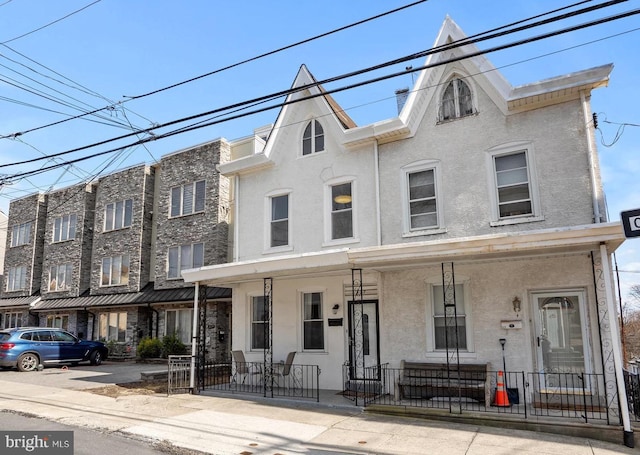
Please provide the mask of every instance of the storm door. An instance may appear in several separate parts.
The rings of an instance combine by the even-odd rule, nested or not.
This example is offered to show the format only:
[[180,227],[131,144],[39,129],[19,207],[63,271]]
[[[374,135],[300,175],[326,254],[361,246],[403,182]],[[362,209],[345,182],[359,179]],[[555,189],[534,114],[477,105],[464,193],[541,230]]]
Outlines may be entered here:
[[350,379],[379,379],[379,370],[377,367],[379,363],[379,341],[378,304],[377,300],[348,301],[349,315],[349,353]]

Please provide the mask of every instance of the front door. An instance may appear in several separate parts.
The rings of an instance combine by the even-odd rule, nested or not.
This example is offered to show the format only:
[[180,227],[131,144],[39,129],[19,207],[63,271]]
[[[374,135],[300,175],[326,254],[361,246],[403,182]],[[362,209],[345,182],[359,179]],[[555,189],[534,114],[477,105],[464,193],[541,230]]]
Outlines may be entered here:
[[582,388],[579,378],[585,373],[591,373],[587,340],[587,329],[584,302],[584,293],[580,291],[562,291],[550,293],[539,293],[533,294],[533,300],[536,330],[537,370],[541,375],[541,387],[560,387],[569,389]]
[[349,313],[349,353],[350,379],[379,379],[379,369],[375,368],[379,363],[379,340],[378,305],[378,300],[367,300],[360,302],[348,301]]

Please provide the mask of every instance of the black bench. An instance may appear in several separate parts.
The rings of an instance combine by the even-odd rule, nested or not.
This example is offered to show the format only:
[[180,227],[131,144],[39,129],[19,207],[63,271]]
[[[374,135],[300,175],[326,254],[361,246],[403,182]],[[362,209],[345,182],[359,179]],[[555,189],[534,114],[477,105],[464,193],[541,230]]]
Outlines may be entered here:
[[487,379],[490,364],[450,364],[414,362],[402,360],[400,372],[397,384],[397,390],[400,399],[430,399],[436,397],[463,397],[473,399],[483,403],[488,403],[491,395]]

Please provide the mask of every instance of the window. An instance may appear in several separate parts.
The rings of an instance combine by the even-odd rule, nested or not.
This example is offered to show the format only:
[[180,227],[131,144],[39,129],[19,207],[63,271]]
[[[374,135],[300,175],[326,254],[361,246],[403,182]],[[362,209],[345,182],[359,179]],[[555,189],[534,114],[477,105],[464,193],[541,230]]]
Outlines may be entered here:
[[441,121],[454,119],[473,114],[473,107],[471,91],[467,83],[460,79],[457,78],[450,81],[443,92],[440,108],[440,119]]
[[353,237],[352,189],[352,183],[350,182],[340,184],[331,186],[331,239],[336,239],[349,238]]
[[68,330],[68,325],[69,315],[48,315],[47,320],[46,327],[59,328],[64,330]]
[[114,203],[110,203],[105,206],[104,223],[104,231],[109,231],[131,226],[132,222],[132,209],[133,201],[130,199],[123,201],[119,201]]
[[498,156],[494,156],[494,165],[496,184],[499,218],[505,218],[509,217],[533,214],[533,208],[530,188],[526,150],[511,154]]
[[54,223],[53,242],[57,242],[75,239],[76,225],[77,218],[75,214],[73,215],[65,215],[54,219]]
[[191,344],[192,336],[192,331],[193,309],[179,309],[177,310],[166,310],[165,334],[169,336],[174,334],[183,344]]
[[49,276],[49,291],[59,291],[68,290],[70,286],[72,275],[72,264],[65,264],[61,265],[57,265],[50,267]]
[[436,193],[435,174],[434,168],[417,172],[409,173],[407,181],[408,185],[409,205],[409,229],[413,230],[436,227],[438,226],[438,219]]
[[302,143],[302,152],[303,156],[322,151],[324,150],[324,133],[321,124],[316,120],[312,120],[307,125],[304,131]]
[[30,237],[32,222],[28,222],[19,225],[13,226],[12,230],[11,247],[14,247],[30,243]]
[[3,319],[3,329],[11,328],[22,327],[22,312],[5,312]]
[[289,195],[280,195],[282,196],[271,197],[270,246],[272,247],[287,246],[289,243]]
[[119,256],[103,258],[102,263],[101,286],[122,285],[128,284],[129,274],[129,255],[122,255],[124,256]]
[[170,217],[176,217],[204,211],[205,205],[205,180],[195,182],[172,188],[171,190]]
[[268,331],[269,317],[268,309],[266,300],[264,296],[252,296],[251,301],[251,349],[255,350],[260,349],[265,349],[269,347]]
[[[468,329],[464,290],[464,284],[455,284],[455,305],[445,307],[445,298],[442,285],[432,285],[433,323],[433,329],[434,345],[435,350],[456,349],[456,343],[460,350],[468,350]],[[453,295],[447,300],[452,304],[453,302]]]
[[107,341],[126,342],[127,312],[110,312],[108,313],[101,313],[99,316],[99,338]]
[[181,277],[181,271],[192,268],[202,267],[204,264],[204,243],[197,243],[195,244],[190,244],[174,247],[170,247],[168,253],[168,273],[167,275],[169,279],[177,279]]
[[320,350],[324,349],[324,324],[322,308],[322,293],[316,292],[303,294],[303,350]]
[[16,267],[10,267],[8,271],[7,278],[7,291],[14,291],[26,289],[26,266],[20,266]]

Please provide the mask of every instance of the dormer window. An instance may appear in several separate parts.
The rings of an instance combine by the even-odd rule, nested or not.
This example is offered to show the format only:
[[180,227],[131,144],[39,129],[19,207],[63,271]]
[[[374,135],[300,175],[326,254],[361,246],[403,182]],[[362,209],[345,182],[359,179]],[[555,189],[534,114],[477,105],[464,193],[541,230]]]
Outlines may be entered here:
[[440,121],[444,121],[462,117],[473,114],[474,112],[471,91],[467,83],[457,78],[450,81],[443,92],[440,108]]
[[304,156],[324,150],[324,133],[321,124],[316,120],[312,120],[307,125],[304,131],[302,142],[302,155]]

